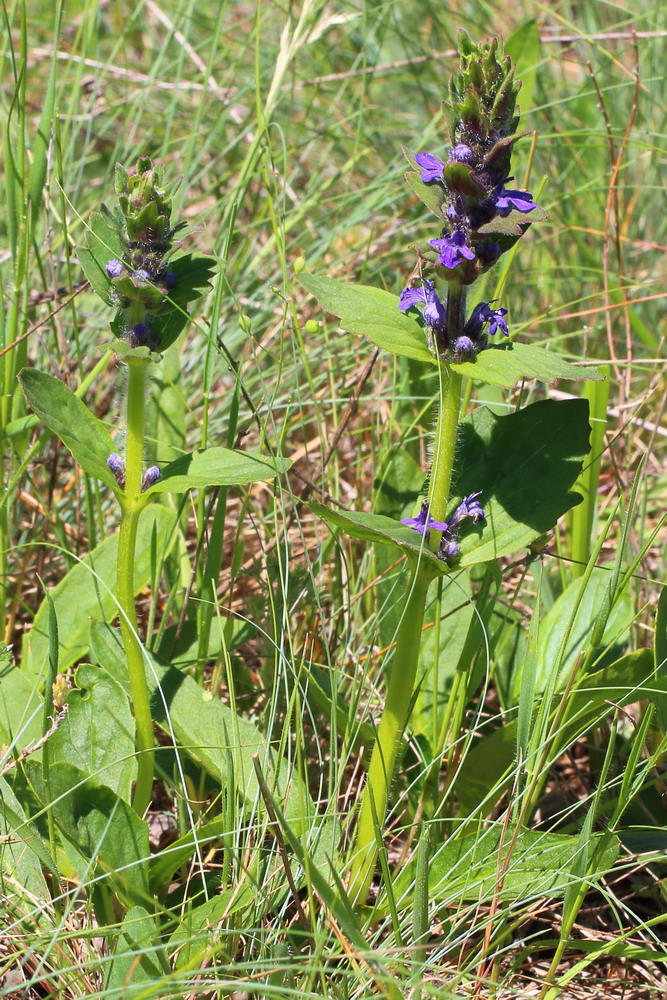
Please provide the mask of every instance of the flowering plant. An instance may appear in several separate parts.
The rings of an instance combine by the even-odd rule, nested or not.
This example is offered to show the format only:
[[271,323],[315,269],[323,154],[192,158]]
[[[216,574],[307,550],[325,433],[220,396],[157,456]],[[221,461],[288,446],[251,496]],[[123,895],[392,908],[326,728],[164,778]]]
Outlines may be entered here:
[[[494,560],[529,545],[553,527],[559,517],[582,499],[571,490],[588,449],[588,414],[585,400],[540,401],[501,418],[480,407],[461,421],[462,379],[510,388],[520,379],[602,379],[596,369],[575,367],[551,351],[511,340],[507,306],[480,300],[468,311],[467,296],[474,283],[520,240],[532,223],[547,217],[530,192],[511,187],[511,161],[520,117],[516,102],[520,86],[499,37],[477,45],[462,31],[459,39],[460,71],[451,81],[445,108],[447,152],[441,157],[431,152],[405,152],[412,168],[406,176],[408,184],[437,218],[441,230],[417,248],[416,278],[397,297],[369,286],[353,286],[304,273],[300,280],[326,310],[341,318],[341,326],[396,354],[435,367],[439,384],[438,411],[426,496],[415,515],[399,519],[362,512],[333,510],[315,501],[310,507],[330,524],[364,540],[394,545],[405,555],[410,569],[403,614],[397,631],[391,676],[359,813],[350,868],[349,891],[358,904],[364,901],[373,875],[377,850],[376,826],[384,823],[390,786],[402,735],[407,724],[418,664],[425,605],[431,581],[459,569]],[[501,343],[489,342],[500,333]]]

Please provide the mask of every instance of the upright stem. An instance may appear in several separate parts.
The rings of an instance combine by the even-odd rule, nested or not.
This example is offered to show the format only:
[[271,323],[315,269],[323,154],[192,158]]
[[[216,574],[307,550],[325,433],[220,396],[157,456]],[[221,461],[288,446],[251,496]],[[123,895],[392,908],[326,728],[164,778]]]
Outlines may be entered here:
[[430,572],[422,567],[415,567],[408,586],[408,598],[399,628],[391,676],[388,687],[386,701],[370,763],[358,821],[354,856],[352,861],[349,891],[353,902],[364,903],[372,879],[377,855],[376,827],[383,829],[390,785],[402,736],[407,723],[415,677],[418,663],[426,595],[432,577]]
[[[398,629],[396,646],[385,704],[370,763],[358,821],[354,853],[352,860],[349,890],[352,901],[361,904],[365,902],[373,875],[377,853],[376,829],[383,831],[390,788],[399,748],[408,719],[419,657],[426,597],[434,573],[420,562],[413,570],[408,587],[405,609]],[[442,521],[446,519],[455,454],[460,407],[462,379],[445,361],[439,364],[440,388],[440,406],[436,430],[429,496],[429,513],[434,520]],[[452,282],[447,297],[447,318],[449,343],[462,334],[465,318],[465,290]],[[428,542],[431,551],[438,552],[441,533],[431,529]]]
[[143,648],[139,639],[134,596],[134,565],[138,521],[144,505],[141,501],[141,487],[143,463],[145,388],[147,360],[133,358],[128,360],[129,378],[127,396],[127,427],[125,473],[125,495],[122,502],[117,562],[117,594],[121,612],[120,623],[126,656],[136,728],[135,738],[138,769],[133,801],[134,808],[141,816],[150,802],[154,769],[153,750],[154,745],[150,698],[146,679]]

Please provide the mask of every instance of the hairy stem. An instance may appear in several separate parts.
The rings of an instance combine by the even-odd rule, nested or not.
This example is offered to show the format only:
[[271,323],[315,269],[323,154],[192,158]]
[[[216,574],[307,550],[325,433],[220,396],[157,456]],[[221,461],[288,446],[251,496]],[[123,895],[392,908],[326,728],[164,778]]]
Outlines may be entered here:
[[149,692],[146,680],[143,648],[139,639],[134,596],[134,571],[136,539],[139,518],[144,505],[141,501],[141,488],[143,461],[145,390],[147,362],[142,359],[128,359],[129,377],[127,399],[127,429],[125,475],[125,494],[123,498],[117,560],[117,594],[120,607],[120,625],[126,656],[136,728],[135,741],[137,752],[138,771],[133,800],[134,809],[141,815],[150,803],[154,768],[153,751],[154,744]]

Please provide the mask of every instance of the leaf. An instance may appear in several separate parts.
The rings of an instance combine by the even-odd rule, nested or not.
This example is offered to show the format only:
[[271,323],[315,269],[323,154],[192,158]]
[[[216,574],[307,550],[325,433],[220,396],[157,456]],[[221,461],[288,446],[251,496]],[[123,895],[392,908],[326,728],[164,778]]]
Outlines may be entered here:
[[[428,348],[423,322],[398,310],[398,297],[372,286],[352,285],[329,278],[304,274],[298,279],[315,296],[326,311],[340,317],[342,327],[350,332],[366,336],[375,345],[394,354],[436,365],[438,361]],[[482,351],[473,360],[451,365],[454,370],[476,381],[512,388],[521,379],[536,378],[548,383],[561,379],[576,381],[588,379],[599,381],[605,377],[595,369],[572,365],[556,354],[532,345],[505,341]]]
[[[133,906],[125,915],[107,973],[105,984],[104,995],[130,996],[134,991],[130,988],[154,982],[162,987],[167,957],[164,955],[162,965],[158,958],[160,934],[154,917],[143,906]],[[144,990],[138,990],[144,998],[157,995]]]
[[316,501],[310,501],[308,505],[313,512],[328,523],[343,530],[349,535],[371,542],[390,543],[412,558],[419,558],[437,572],[447,572],[450,568],[435,556],[424,543],[420,534],[413,529],[402,525],[396,519],[381,515],[359,512],[333,510]]
[[[585,400],[543,400],[514,413],[500,417],[481,407],[460,425],[460,463],[456,491],[448,510],[450,515],[464,496],[480,491],[486,518],[482,524],[464,523],[459,537],[460,557],[454,564],[455,569],[467,567],[516,552],[553,527],[560,516],[581,500],[570,488],[580,472],[582,461],[588,450],[589,423],[587,418],[588,406]],[[438,572],[448,572],[451,568],[427,549],[419,532],[383,515],[333,510],[312,500],[309,506],[320,517],[351,535],[368,541],[390,543],[412,558],[418,557]]]
[[[71,569],[50,593],[54,603],[58,621],[60,646],[59,667],[62,671],[85,655],[89,647],[90,618],[111,621],[116,615],[115,583],[118,535],[114,533]],[[134,572],[135,594],[144,588],[150,579],[152,535],[154,528],[161,543],[167,547],[176,521],[176,512],[154,503],[145,511],[140,519],[137,536]],[[21,671],[30,683],[44,678],[48,659],[48,606],[44,601],[38,611],[28,636]]]
[[438,184],[427,184],[422,181],[420,175],[413,171],[407,171],[404,175],[406,181],[409,186],[431,212],[442,221],[443,217],[442,208],[445,200],[444,189]]
[[318,277],[308,274],[301,274],[299,279],[306,289],[313,294],[324,309],[341,319],[341,325],[350,332],[366,336],[373,344],[394,354],[433,364],[437,361],[427,347],[425,332],[417,320],[400,312],[398,308],[398,298],[388,292],[369,286],[348,284],[326,277]]
[[495,345],[477,354],[474,360],[452,365],[452,369],[476,381],[510,388],[522,379],[535,378],[547,383],[552,383],[560,379],[575,381],[589,380],[600,381],[604,379],[604,375],[593,368],[574,365],[566,361],[559,355],[536,346],[517,342],[510,341]]
[[[514,830],[510,826],[505,832],[504,844],[501,850],[501,831],[497,824],[480,834],[476,833],[450,840],[430,862],[429,887],[430,898],[441,905],[449,905],[462,901],[488,901],[495,895],[501,900],[527,903],[541,897],[561,898],[574,878],[570,873],[581,847],[578,837],[521,829],[512,845]],[[599,846],[608,840],[599,857],[599,874],[605,874],[613,867],[619,852],[618,839],[607,832],[593,835],[591,842]]]
[[242,452],[220,447],[213,447],[180,457],[163,468],[161,479],[146,491],[145,496],[157,493],[170,492],[174,493],[183,492],[191,488],[201,488],[213,485],[241,485],[257,481],[269,480],[285,472],[291,465],[291,460],[282,458],[273,458],[250,452]]
[[115,492],[119,493],[119,487],[107,464],[108,457],[115,449],[108,432],[101,421],[94,416],[80,399],[58,379],[35,369],[23,368],[18,377],[28,404],[47,427],[59,437],[85,471],[101,480]]
[[528,213],[523,213],[513,208],[506,216],[499,215],[478,228],[477,232],[483,234],[503,234],[509,236],[515,235],[520,236],[524,234],[531,224],[548,220],[548,214],[541,206],[537,206]]
[[136,777],[137,766],[135,756],[134,722],[125,690],[102,668],[83,663],[77,670],[75,678],[77,688],[69,693],[67,714],[49,741],[49,760],[53,763],[60,761],[75,766],[98,782],[111,788],[121,798],[130,803],[132,782]]
[[[42,735],[42,711],[43,699],[39,692],[39,685],[36,678],[26,674],[25,670],[16,666],[12,663],[3,663],[0,669],[0,743],[10,746],[14,755],[27,745],[39,739]],[[44,644],[45,655],[48,659],[48,636]],[[44,674],[47,669],[46,660],[43,664]]]
[[123,255],[123,249],[118,231],[112,220],[99,213],[93,213],[86,236],[86,246],[79,247],[77,251],[79,262],[94,291],[108,304],[112,304],[111,294],[113,286],[106,272],[106,265],[113,259],[121,259]]
[[175,968],[188,968],[196,952],[210,945],[210,938],[213,933],[220,933],[221,925],[239,910],[251,904],[255,894],[251,881],[247,879],[240,885],[236,885],[198,906],[186,908],[175,931],[171,935],[168,944],[169,949],[179,950]]
[[559,517],[581,500],[579,495],[569,490],[580,472],[583,460],[589,449],[588,403],[584,400],[541,400],[509,415],[498,417],[481,406],[460,427],[460,464],[456,488],[456,500],[479,490],[486,517],[483,525],[463,527],[460,542],[461,557],[457,565],[463,567],[499,558],[527,546],[536,538],[552,529]]
[[[589,642],[597,617],[610,583],[610,572],[601,568],[594,568],[585,588],[572,623],[572,614],[581,590],[582,578],[574,579],[556,600],[541,624],[540,637],[537,655],[537,689],[542,692],[554,670],[558,671],[557,687],[561,686],[570,674],[581,651],[590,647]],[[636,619],[630,594],[627,588],[615,603],[605,627],[601,645],[615,641],[621,643]],[[559,661],[558,656],[562,641],[568,628],[570,632],[563,658]]]
[[28,819],[22,806],[8,783],[0,776],[0,884],[5,904],[15,895],[27,896],[32,907],[35,899],[49,900],[50,896],[42,869],[49,870],[57,880],[58,874],[48,850],[35,826]]
[[[148,826],[127,802],[121,799],[108,787],[100,784],[81,770],[65,762],[56,762],[49,768],[49,786],[53,816],[61,831],[93,869],[88,871],[88,880],[104,874],[125,905],[143,904],[151,900],[148,888],[148,860],[150,856]],[[46,803],[47,799],[40,766],[31,758],[27,763],[31,781],[40,799]]]
[[[655,627],[655,641],[654,650],[656,675],[662,679],[667,678],[667,586],[662,586],[656,612]],[[663,734],[667,732],[667,695],[663,695],[656,698],[656,709],[658,723]]]

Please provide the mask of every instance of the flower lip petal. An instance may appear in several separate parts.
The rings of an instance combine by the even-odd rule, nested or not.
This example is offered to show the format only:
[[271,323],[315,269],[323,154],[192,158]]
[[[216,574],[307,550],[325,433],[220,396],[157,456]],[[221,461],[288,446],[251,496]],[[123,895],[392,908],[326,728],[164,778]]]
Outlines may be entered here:
[[423,183],[430,183],[434,181],[441,181],[444,173],[445,163],[429,153],[417,153],[414,157],[415,161],[422,169],[420,177]]

